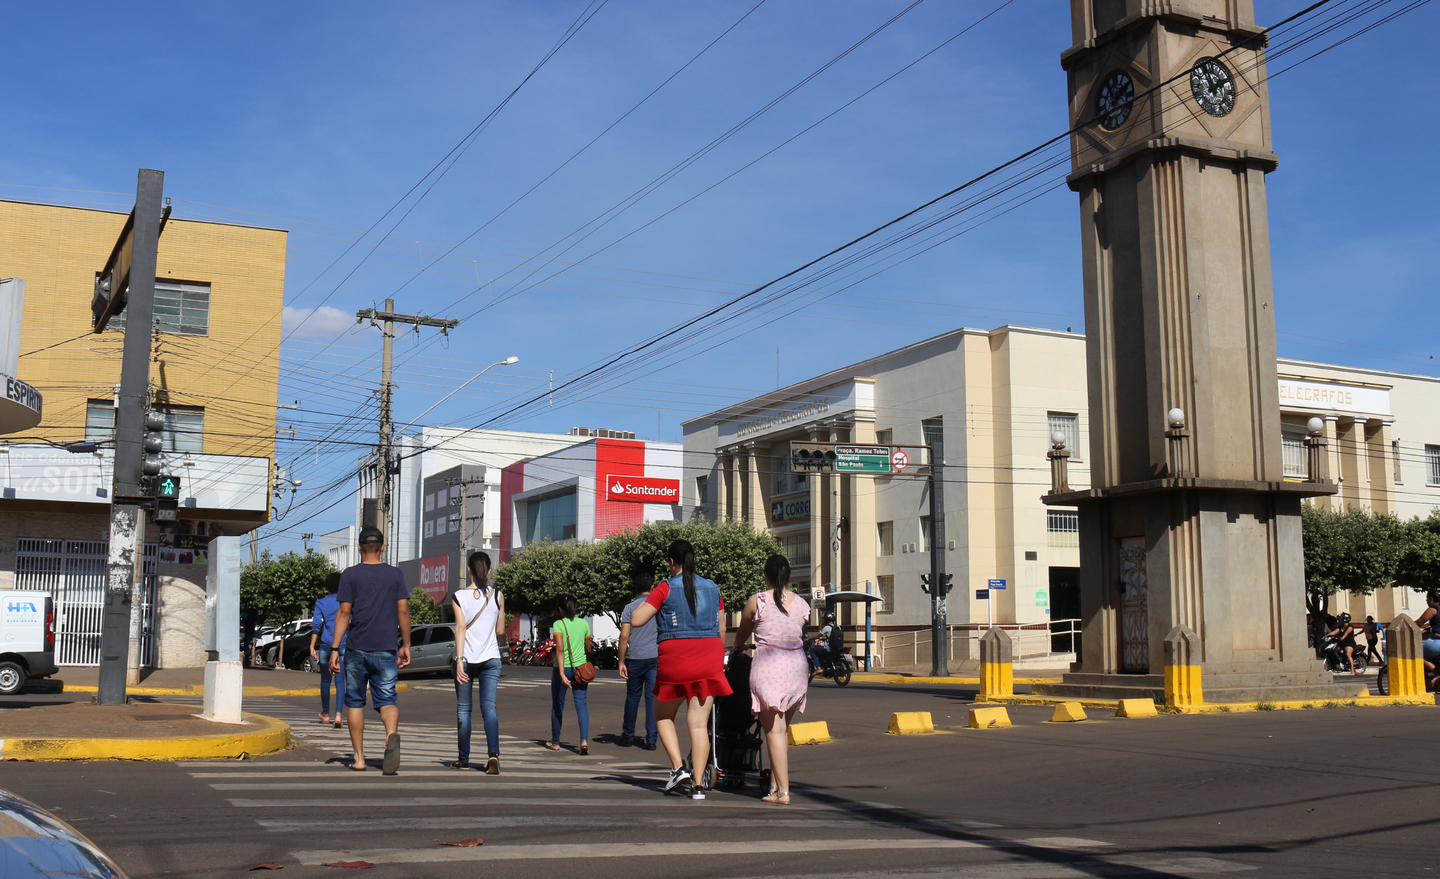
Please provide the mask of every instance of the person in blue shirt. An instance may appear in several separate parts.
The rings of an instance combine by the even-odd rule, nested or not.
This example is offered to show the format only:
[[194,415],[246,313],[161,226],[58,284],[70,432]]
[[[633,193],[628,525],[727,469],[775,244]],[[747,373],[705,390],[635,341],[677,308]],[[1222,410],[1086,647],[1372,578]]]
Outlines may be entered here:
[[[335,679],[330,670],[330,655],[335,648],[331,647],[335,623],[339,610],[338,591],[341,575],[338,571],[327,575],[325,583],[327,594],[316,602],[314,607],[309,655],[320,665],[320,689],[321,709],[318,721],[323,724],[332,723],[329,712],[332,683]],[[343,684],[336,682],[334,686],[336,693],[333,727],[337,729],[341,728],[342,721],[341,703],[343,699]],[[346,651],[345,640],[342,638],[338,651],[342,668]]]

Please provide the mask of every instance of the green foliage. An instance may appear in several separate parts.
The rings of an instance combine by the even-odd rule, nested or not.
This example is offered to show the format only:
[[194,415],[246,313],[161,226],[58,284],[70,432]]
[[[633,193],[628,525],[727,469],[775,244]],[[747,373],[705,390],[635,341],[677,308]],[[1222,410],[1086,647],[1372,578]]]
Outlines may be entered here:
[[411,591],[408,601],[411,625],[416,625],[437,623],[441,622],[441,612],[439,607],[423,589],[417,587]]
[[779,544],[771,535],[758,533],[746,523],[727,522],[716,525],[694,521],[686,523],[651,523],[627,530],[596,543],[563,544],[543,543],[531,545],[494,571],[494,580],[506,597],[507,609],[542,614],[550,613],[560,595],[573,595],[585,615],[608,613],[614,618],[633,597],[632,576],[639,571],[656,583],[668,575],[667,549],[674,539],[687,539],[696,547],[697,573],[718,583],[728,608],[737,609],[752,594],[763,588],[763,566],[769,554],[781,552]]
[[1341,591],[1353,594],[1369,594],[1379,587],[1390,585],[1397,579],[1415,524],[1405,525],[1394,515],[1378,514],[1354,508],[1341,512],[1322,510],[1310,503],[1302,506],[1302,518],[1307,602],[1312,612],[1325,612],[1331,596]]
[[327,575],[335,570],[327,558],[311,551],[301,555],[292,551],[275,558],[267,550],[256,563],[244,565],[241,572],[241,609],[255,613],[260,624],[277,626],[311,614],[316,601],[326,594],[324,582]]
[[1404,585],[1419,591],[1440,590],[1440,512],[1432,512],[1427,519],[1414,519],[1406,525],[1408,539],[1406,549],[1400,567],[1399,581]]

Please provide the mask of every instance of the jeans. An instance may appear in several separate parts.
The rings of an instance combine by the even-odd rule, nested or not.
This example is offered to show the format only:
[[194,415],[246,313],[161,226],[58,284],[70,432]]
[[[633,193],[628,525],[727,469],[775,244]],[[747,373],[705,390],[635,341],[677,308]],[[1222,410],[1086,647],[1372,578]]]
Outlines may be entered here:
[[816,669],[822,671],[825,669],[829,654],[827,647],[816,645],[811,648],[811,655]]
[[457,703],[458,759],[462,762],[469,762],[471,743],[471,726],[473,685],[478,683],[480,696],[480,707],[485,731],[488,756],[498,756],[498,715],[496,709],[496,695],[501,668],[499,658],[477,663],[465,662],[465,670],[471,681],[464,684],[455,681]]
[[[560,678],[560,673],[557,668],[552,674],[551,690],[552,694],[552,715],[551,720],[552,730],[551,743],[558,745],[560,740],[566,692],[567,688]],[[565,673],[573,685],[569,689],[574,695],[574,701],[580,729],[580,737],[582,741],[588,741],[588,724],[587,685],[575,682],[575,668],[566,668]]]
[[332,653],[338,650],[343,676],[345,667],[346,648],[342,645],[338,648],[333,648],[328,644],[320,643],[315,646],[320,668],[320,693],[322,714],[330,714],[332,679],[336,697],[335,701],[337,712],[341,705],[344,695],[344,679],[335,680],[331,673],[329,663]]
[[623,717],[622,734],[629,737],[634,735],[638,710],[642,695],[645,702],[646,711],[645,715],[646,741],[653,744],[658,738],[658,730],[655,718],[655,700],[654,689],[656,680],[658,657],[640,659],[626,658],[626,668],[628,674],[626,700]]
[[372,705],[376,708],[396,704],[396,682],[398,675],[397,651],[367,651],[348,649],[345,659],[345,695],[344,704],[347,709],[365,707],[366,689],[368,684]]

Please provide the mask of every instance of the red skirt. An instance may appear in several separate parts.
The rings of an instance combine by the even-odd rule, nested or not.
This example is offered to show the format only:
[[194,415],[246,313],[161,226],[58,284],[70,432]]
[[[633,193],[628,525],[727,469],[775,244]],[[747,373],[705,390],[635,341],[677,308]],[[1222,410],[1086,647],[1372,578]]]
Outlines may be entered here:
[[658,646],[659,657],[657,665],[655,697],[658,701],[667,701],[726,696],[733,692],[724,674],[724,646],[721,637],[708,638],[676,639],[661,641]]

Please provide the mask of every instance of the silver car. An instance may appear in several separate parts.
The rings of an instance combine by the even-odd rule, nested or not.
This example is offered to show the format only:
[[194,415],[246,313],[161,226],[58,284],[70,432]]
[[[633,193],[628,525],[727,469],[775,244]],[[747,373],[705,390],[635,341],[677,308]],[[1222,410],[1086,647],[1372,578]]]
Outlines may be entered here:
[[13,879],[126,879],[126,875],[116,863],[90,841],[67,824],[37,805],[4,790],[0,790],[0,878]]
[[455,632],[453,624],[429,624],[412,626],[411,633],[411,664],[399,672],[402,674],[421,673],[442,673],[448,675],[456,655]]

